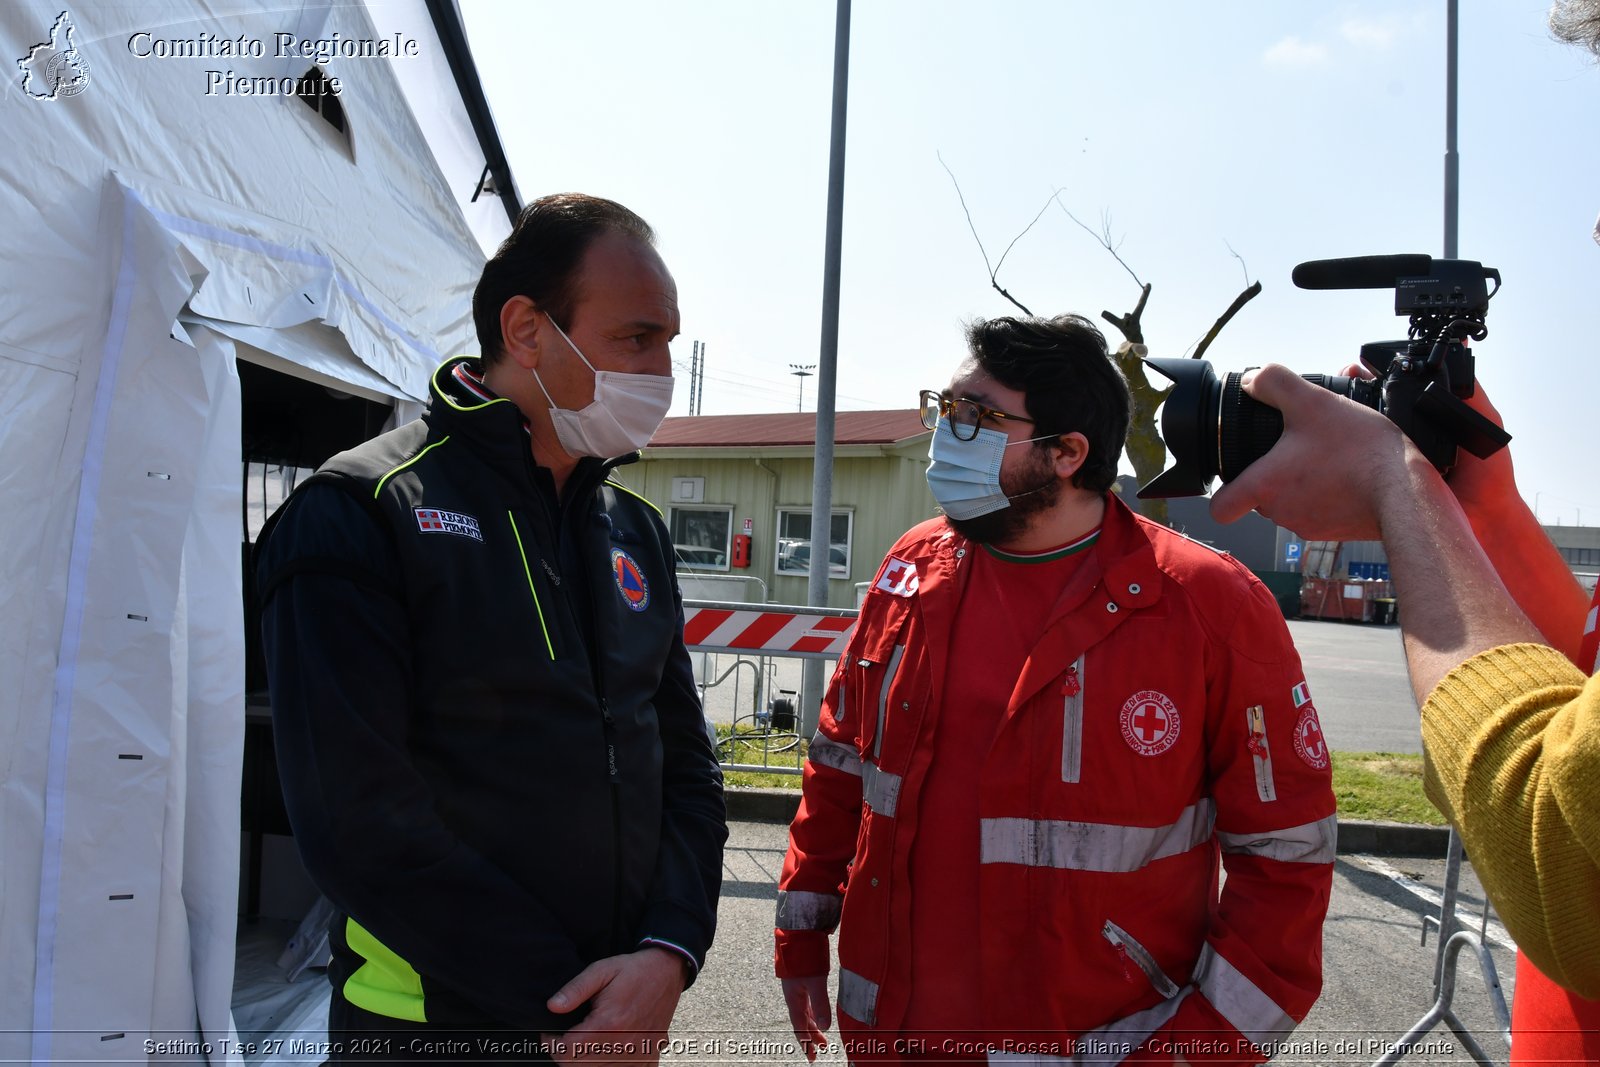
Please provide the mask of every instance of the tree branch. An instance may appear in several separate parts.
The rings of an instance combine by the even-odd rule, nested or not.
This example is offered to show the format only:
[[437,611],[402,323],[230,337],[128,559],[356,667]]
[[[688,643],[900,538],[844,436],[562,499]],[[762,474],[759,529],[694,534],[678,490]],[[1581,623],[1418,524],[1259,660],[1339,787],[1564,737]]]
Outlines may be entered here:
[[1141,290],[1141,294],[1134,310],[1126,316],[1116,316],[1108,311],[1101,311],[1102,318],[1116,326],[1128,342],[1135,344],[1144,344],[1140,320],[1151,291],[1151,283],[1143,283]]
[[[979,248],[991,281],[991,286],[1008,301],[1031,318],[1033,313],[997,282],[997,272],[1005,257],[1016,242],[1038,220],[1038,215],[1008,246],[998,265],[991,266],[986,250],[973,222],[958,180],[949,167],[942,159],[942,154],[936,152],[936,156],[954,185],[970,229]],[[1044,214],[1042,208],[1039,215]]]
[[1197,346],[1192,358],[1200,359],[1209,345],[1237,312],[1247,303],[1262,291],[1262,284],[1257,280],[1240,293],[1224,313],[1216,321]]
[[1251,283],[1251,281],[1247,265],[1241,255],[1234,250],[1229,242],[1225,240],[1224,242],[1230,253],[1235,258],[1239,260],[1244,277],[1247,288]]
[[1052,198],[1061,209],[1072,221],[1091,235],[1129,274],[1138,285],[1145,286],[1133,270],[1120,256],[1109,235],[1109,216],[1103,216],[1101,233],[1097,233],[1080,220],[1060,202],[1058,188]]

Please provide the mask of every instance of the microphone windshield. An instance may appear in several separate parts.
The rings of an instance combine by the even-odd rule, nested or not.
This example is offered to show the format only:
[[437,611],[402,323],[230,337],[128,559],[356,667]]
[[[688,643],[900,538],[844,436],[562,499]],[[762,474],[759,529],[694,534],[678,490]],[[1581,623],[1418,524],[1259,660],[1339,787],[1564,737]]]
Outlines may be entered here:
[[1394,288],[1401,277],[1428,277],[1433,270],[1430,256],[1419,254],[1395,255],[1358,257],[1312,261],[1299,264],[1292,271],[1292,281],[1296,286],[1305,289],[1347,289]]

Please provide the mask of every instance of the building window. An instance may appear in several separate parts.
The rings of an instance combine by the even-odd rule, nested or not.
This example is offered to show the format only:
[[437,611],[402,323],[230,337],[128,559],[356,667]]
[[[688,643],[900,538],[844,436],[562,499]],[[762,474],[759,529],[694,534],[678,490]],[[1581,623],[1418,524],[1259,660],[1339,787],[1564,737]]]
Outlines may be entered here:
[[732,507],[675,507],[670,510],[669,526],[679,569],[693,571],[729,571],[732,527]]
[[[811,512],[807,510],[779,510],[777,520],[776,573],[780,575],[808,575],[810,570],[811,542]],[[829,577],[838,579],[849,578],[853,525],[853,513],[848,511],[835,511],[831,513],[829,560]]]
[[295,95],[302,103],[320,116],[333,130],[346,151],[350,151],[352,142],[346,113],[339,98],[339,85],[336,79],[331,79],[320,67],[314,66],[298,79]]

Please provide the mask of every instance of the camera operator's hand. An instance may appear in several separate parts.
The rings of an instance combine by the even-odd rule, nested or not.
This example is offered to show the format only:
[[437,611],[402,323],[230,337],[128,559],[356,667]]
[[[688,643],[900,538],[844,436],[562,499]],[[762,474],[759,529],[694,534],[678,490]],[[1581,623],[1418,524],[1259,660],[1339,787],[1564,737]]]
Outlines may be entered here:
[[1242,388],[1248,395],[1281,411],[1285,431],[1271,450],[1212,495],[1211,512],[1218,521],[1228,523],[1254,509],[1309,540],[1367,540],[1379,538],[1381,497],[1404,486],[1409,443],[1394,424],[1376,411],[1310,383],[1282,365],[1269,365],[1243,375]]

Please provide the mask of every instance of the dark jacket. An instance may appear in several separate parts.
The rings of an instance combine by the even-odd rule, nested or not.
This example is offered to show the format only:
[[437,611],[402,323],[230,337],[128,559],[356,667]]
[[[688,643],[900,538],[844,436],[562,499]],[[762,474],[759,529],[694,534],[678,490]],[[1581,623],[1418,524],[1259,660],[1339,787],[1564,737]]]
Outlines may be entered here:
[[655,508],[607,477],[614,463],[580,462],[559,505],[549,473],[534,463],[520,412],[505,399],[484,403],[452,378],[453,360],[436,372],[429,414],[332,459],[285,504],[258,544],[258,571],[276,743],[287,807],[302,855],[316,884],[344,914],[335,922],[333,980],[349,1001],[379,1014],[439,1024],[564,1029],[580,1016],[552,1016],[543,1002],[588,963],[654,941],[676,949],[699,967],[712,939],[726,832],[719,771],[707,739],[686,650],[670,538]]

